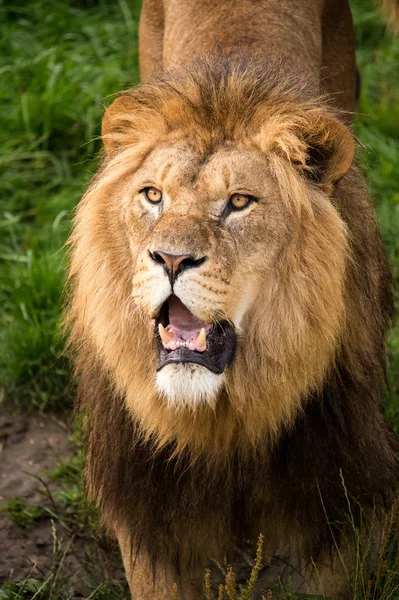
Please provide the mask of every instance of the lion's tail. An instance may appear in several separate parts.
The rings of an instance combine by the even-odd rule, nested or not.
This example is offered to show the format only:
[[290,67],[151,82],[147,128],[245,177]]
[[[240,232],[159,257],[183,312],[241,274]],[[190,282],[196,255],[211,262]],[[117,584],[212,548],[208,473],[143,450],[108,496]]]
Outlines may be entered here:
[[399,0],[380,0],[381,6],[382,4],[382,9],[388,23],[392,28],[395,34],[399,34]]

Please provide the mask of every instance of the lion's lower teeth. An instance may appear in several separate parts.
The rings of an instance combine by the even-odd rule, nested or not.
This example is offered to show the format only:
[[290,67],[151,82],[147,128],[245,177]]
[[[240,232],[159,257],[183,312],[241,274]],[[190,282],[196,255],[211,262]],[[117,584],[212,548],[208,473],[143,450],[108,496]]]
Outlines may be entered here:
[[193,342],[185,341],[180,342],[180,344],[181,347],[185,347],[190,349],[194,349],[194,345]]
[[164,347],[165,347],[171,350],[174,350],[178,348],[187,348],[191,350],[194,350],[196,346],[193,340],[172,340],[168,341],[166,336],[170,333],[160,326],[159,329],[160,336],[162,340]]

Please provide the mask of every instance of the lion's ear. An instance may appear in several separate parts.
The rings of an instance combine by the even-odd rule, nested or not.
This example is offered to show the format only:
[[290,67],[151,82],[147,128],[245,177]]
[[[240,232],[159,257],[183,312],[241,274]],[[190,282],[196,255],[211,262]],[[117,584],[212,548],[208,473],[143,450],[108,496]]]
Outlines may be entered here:
[[352,164],[355,152],[355,146],[353,136],[345,125],[323,108],[301,111],[300,107],[290,115],[280,115],[267,119],[258,139],[263,150],[268,153],[273,152],[285,158],[304,176],[318,183],[327,193],[331,191],[333,184],[342,178],[347,172]]
[[302,121],[299,132],[299,137],[305,144],[305,156],[304,164],[300,165],[304,174],[313,180],[328,188],[343,177],[347,172],[352,164],[355,152],[355,143],[352,135],[345,125],[333,117],[320,111],[313,114]]
[[127,134],[132,133],[132,123],[137,106],[133,98],[129,96],[120,96],[107,108],[102,121],[102,135],[105,151],[109,154],[115,154],[118,150]]

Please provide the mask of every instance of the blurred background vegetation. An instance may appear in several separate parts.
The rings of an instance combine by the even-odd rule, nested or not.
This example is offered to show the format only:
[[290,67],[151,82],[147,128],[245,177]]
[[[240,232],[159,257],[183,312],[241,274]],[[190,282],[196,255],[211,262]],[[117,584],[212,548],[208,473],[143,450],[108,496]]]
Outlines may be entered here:
[[60,298],[65,278],[64,243],[67,237],[74,208],[96,168],[101,116],[108,96],[138,82],[137,51],[137,32],[140,3],[108,0],[71,2],[56,0],[50,4],[40,0],[0,5],[1,38],[0,45],[0,100],[4,123],[0,131],[0,305],[2,309],[0,329],[0,380],[8,397],[20,408],[56,409],[70,400],[67,363],[62,354],[62,341],[59,330]]
[[[67,238],[74,209],[96,168],[101,145],[98,138],[102,113],[109,96],[139,82],[137,37],[140,2],[135,0],[29,0],[10,3],[0,0],[0,105],[3,122],[0,133],[0,399],[23,411],[57,411],[70,406],[73,397],[59,324],[66,267],[64,244]],[[367,172],[384,242],[397,285],[399,276],[399,39],[393,40],[372,0],[351,0],[357,40],[357,52],[362,84],[359,112],[353,127],[364,147],[359,151]],[[399,328],[397,324],[391,331],[389,343],[389,394],[383,409],[399,434]]]

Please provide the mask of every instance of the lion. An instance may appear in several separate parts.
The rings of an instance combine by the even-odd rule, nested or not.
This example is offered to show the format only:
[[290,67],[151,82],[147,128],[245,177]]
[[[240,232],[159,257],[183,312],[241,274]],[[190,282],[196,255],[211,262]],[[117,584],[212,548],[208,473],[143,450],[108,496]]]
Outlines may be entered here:
[[[397,441],[379,411],[386,371],[385,341],[393,313],[392,281],[364,177],[355,159],[355,141],[339,108],[353,109],[355,101],[355,71],[324,76],[328,91],[347,90],[337,99],[320,92],[320,55],[352,61],[351,52],[330,33],[331,49],[316,53],[317,36],[308,37],[309,27],[281,26],[284,3],[243,1],[231,7],[227,1],[208,11],[195,0],[171,2],[144,3],[141,29],[143,78],[149,81],[120,95],[105,112],[102,131],[105,153],[101,167],[78,207],[71,239],[69,326],[79,383],[79,407],[87,419],[87,490],[98,506],[103,525],[118,539],[132,596],[141,600],[168,599],[176,582],[179,600],[200,600],[204,569],[212,559],[224,564],[238,547],[256,543],[260,531],[265,536],[265,556],[287,547],[302,561],[309,591],[341,599],[348,598],[351,546],[343,522],[350,497],[358,509],[352,514],[359,526],[376,519],[382,524],[397,485],[396,467]],[[303,1],[302,13],[292,17],[316,30],[320,11]],[[340,6],[348,36],[352,36],[346,2],[324,3],[329,16]],[[162,61],[159,48],[163,39],[166,69],[148,75],[154,60]],[[288,57],[268,49],[269,27]],[[296,73],[292,65],[292,37],[302,62],[304,67]],[[223,32],[233,32],[237,46],[224,45]],[[190,34],[204,12],[206,16],[195,37]],[[269,8],[267,22],[257,14]],[[220,44],[208,53],[215,37]]]

